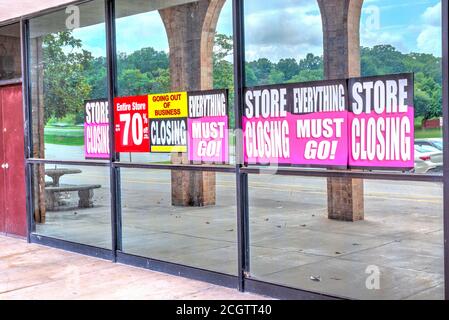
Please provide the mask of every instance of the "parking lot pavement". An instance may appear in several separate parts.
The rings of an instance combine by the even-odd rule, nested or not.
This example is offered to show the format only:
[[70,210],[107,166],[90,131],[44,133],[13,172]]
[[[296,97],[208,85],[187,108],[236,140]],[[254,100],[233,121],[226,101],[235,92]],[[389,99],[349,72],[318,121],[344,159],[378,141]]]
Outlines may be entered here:
[[30,299],[34,300],[89,299],[98,300],[102,299],[123,300],[133,299],[140,300],[157,300],[161,299],[184,300],[206,299],[211,300],[259,300],[265,298],[255,295],[240,293],[236,290],[221,287],[202,282],[112,263],[107,261],[27,243],[21,240],[0,236],[0,300]]

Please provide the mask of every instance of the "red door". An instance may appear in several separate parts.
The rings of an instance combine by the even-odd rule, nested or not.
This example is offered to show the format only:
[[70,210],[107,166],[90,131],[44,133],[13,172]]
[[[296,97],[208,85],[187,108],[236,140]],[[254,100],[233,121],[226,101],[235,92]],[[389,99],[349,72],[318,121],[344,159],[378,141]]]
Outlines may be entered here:
[[15,85],[0,88],[2,119],[2,125],[1,129],[3,137],[2,149],[3,157],[3,169],[2,167],[4,184],[3,193],[0,186],[0,195],[3,199],[4,225],[5,232],[3,233],[25,237],[27,232],[26,221],[25,167],[24,164],[24,131],[23,120],[22,97],[22,89],[21,85]]
[[6,233],[5,221],[6,219],[5,194],[6,196],[5,185],[5,170],[3,170],[4,165],[5,161],[3,146],[4,145],[3,132],[2,127],[3,129],[2,94],[2,87],[0,87],[0,233]]

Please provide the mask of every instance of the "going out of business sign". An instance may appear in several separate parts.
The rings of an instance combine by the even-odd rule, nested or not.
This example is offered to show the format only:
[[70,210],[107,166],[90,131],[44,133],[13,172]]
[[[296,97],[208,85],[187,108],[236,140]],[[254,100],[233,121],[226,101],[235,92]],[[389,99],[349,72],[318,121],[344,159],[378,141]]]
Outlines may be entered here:
[[187,128],[188,106],[187,92],[174,92],[176,93],[159,94],[149,95],[148,100],[149,108],[150,130],[150,152],[156,153],[187,152]]
[[272,164],[317,167],[352,168],[395,168],[408,169],[414,167],[414,140],[413,73],[378,77],[362,78],[246,88],[244,93],[245,102],[243,122],[245,163],[249,165],[265,165]]

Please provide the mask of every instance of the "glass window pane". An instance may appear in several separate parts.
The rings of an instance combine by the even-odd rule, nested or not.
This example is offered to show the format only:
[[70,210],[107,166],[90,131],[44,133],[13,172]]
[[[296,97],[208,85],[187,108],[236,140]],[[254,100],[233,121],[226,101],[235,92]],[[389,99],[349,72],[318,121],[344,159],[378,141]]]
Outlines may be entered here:
[[365,212],[363,221],[347,222],[329,219],[327,208],[327,179],[263,175],[251,175],[249,184],[250,208],[250,236],[251,278],[310,291],[354,299],[444,299],[444,287],[443,188],[439,183],[365,181]]
[[[415,79],[415,136],[418,140],[418,144],[429,143],[442,150],[442,140],[443,134],[441,117],[443,116],[442,109],[442,37],[441,0],[422,1],[416,0],[409,1],[401,0],[392,5],[390,1],[382,0],[372,4],[365,4],[362,11],[360,40],[361,46],[361,70],[362,76],[373,76],[396,73],[414,73]],[[442,162],[428,161],[430,168],[420,168],[421,158],[427,155],[420,151],[416,151],[417,173],[423,173],[442,174]]]
[[21,78],[21,48],[20,29],[20,25],[17,23],[6,26],[0,28],[0,81],[4,80],[8,80]]
[[245,10],[245,30],[246,86],[252,86],[311,81],[324,79],[323,60],[323,44],[322,23],[318,1],[284,0],[270,0],[266,1],[244,0]]
[[32,121],[33,131],[33,157],[42,159],[71,160],[85,160],[85,134],[84,130],[85,106],[85,100],[103,99],[107,99],[106,63],[106,41],[104,7],[104,0],[98,0],[77,6],[80,12],[62,10],[36,18],[30,19],[30,52]]
[[[216,89],[229,89],[229,101],[228,112],[230,129],[234,128],[234,101],[232,27],[232,1],[183,0],[158,2],[147,0],[143,1],[120,1],[116,2],[118,96],[123,97],[185,91],[189,92]],[[121,153],[121,162],[149,163],[148,162],[161,164],[180,163],[189,164],[186,154],[148,153]],[[229,146],[230,150],[230,162],[235,164],[235,143],[233,131],[230,130]]]
[[49,237],[102,248],[111,249],[110,181],[109,180],[109,167],[100,167],[49,165],[33,165],[33,195],[34,217],[36,225],[35,234]]
[[[231,174],[224,174],[205,172],[161,171],[134,169],[121,169],[121,180],[123,243],[123,251],[126,253],[233,275],[237,275],[237,237],[235,187],[235,176]],[[204,190],[207,202],[188,203],[187,194]]]

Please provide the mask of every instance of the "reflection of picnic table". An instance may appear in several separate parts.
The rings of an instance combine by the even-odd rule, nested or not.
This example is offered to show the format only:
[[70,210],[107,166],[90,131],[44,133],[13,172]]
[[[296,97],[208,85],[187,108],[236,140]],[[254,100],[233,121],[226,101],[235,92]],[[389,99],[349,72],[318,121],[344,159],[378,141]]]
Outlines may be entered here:
[[60,183],[60,178],[65,175],[78,174],[82,173],[82,171],[78,169],[65,169],[63,168],[59,169],[46,169],[44,173],[52,179],[51,187],[59,187]]
[[102,185],[62,185],[57,187],[46,187],[46,203],[48,211],[53,211],[57,209],[61,205],[59,195],[64,192],[78,192],[79,201],[78,202],[78,208],[94,208],[93,198],[94,194],[94,189],[100,189]]
[[46,204],[47,210],[52,211],[56,210],[60,206],[64,205],[64,201],[61,200],[61,193],[78,192],[79,201],[77,206],[80,208],[91,208],[94,206],[93,202],[93,198],[94,194],[93,190],[101,188],[101,185],[61,185],[60,180],[64,175],[68,175],[79,174],[83,172],[78,169],[66,169],[62,168],[60,169],[54,168],[56,169],[49,169],[45,170],[45,174],[51,178],[52,182],[46,185],[45,192],[46,190]]

